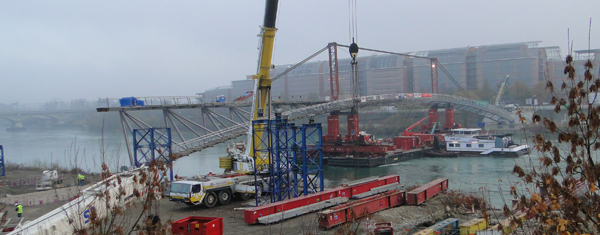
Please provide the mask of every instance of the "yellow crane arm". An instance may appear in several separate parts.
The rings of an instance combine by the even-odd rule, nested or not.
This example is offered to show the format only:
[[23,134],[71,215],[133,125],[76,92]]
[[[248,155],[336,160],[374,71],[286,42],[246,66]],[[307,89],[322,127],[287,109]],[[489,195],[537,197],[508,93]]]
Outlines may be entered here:
[[[268,105],[271,98],[271,79],[270,75],[271,63],[276,28],[275,28],[278,0],[266,0],[264,20],[261,30],[262,41],[260,50],[257,74],[252,77],[255,81],[255,89],[251,114],[253,115],[252,120],[257,120],[269,115],[271,111]],[[256,133],[256,137],[252,135],[252,125],[250,125],[248,141],[247,155],[256,158],[253,154],[254,150],[253,142],[257,142],[263,133]],[[256,159],[257,166],[265,163]]]

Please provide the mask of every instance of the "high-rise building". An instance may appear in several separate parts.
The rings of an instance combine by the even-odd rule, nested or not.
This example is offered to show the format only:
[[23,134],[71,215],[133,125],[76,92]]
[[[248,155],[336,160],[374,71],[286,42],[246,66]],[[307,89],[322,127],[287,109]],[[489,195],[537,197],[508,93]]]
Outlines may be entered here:
[[[450,76],[466,90],[474,90],[481,89],[486,82],[493,88],[503,81],[509,74],[512,81],[518,81],[532,88],[539,83],[545,83],[546,80],[555,81],[567,78],[564,74],[564,59],[560,53],[560,47],[538,47],[539,41],[477,46],[427,51],[403,53],[411,56],[389,55],[385,54],[359,57],[357,71],[360,95],[370,95],[400,93],[425,93],[432,92],[431,83],[431,65],[429,59],[417,58],[412,56],[436,58]],[[328,61],[317,61],[306,63],[280,78],[272,84],[272,95],[274,100],[326,100],[331,93],[330,88]],[[350,58],[338,59],[338,66],[340,93],[340,97],[345,98],[352,96],[352,83]],[[227,94],[229,100],[242,95],[251,89],[251,83],[246,81],[253,76],[247,76],[247,80],[234,81],[228,91],[221,89],[205,91],[206,95]],[[600,49],[574,51],[575,64],[578,74],[583,74],[583,65],[587,59],[592,59],[596,69],[600,67]],[[438,70],[438,85],[440,93],[447,93],[457,90],[456,86],[444,72]],[[271,76],[275,77],[293,65],[279,65],[272,69]]]

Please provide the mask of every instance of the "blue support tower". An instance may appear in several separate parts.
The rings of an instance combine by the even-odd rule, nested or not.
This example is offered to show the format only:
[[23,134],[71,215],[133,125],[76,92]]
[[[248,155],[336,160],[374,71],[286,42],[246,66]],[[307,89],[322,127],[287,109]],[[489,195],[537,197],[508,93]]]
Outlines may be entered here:
[[309,124],[304,124],[295,131],[295,136],[299,141],[295,143],[293,148],[294,152],[294,166],[292,166],[294,173],[294,180],[296,187],[294,188],[296,196],[305,195],[312,193],[319,192],[324,190],[323,168],[323,160],[322,155],[323,151],[322,144],[322,128],[320,123],[313,123]]
[[289,123],[278,115],[275,120],[257,120],[252,122],[253,149],[255,176],[255,192],[262,192],[256,198],[256,206],[262,205],[316,192],[323,191],[322,145],[321,141],[322,129],[320,124],[305,124],[298,128],[294,123]]
[[5,176],[5,167],[4,154],[3,147],[4,146],[0,145],[0,177]]
[[292,173],[290,169],[292,158],[292,153],[290,150],[290,146],[291,142],[290,139],[293,135],[291,128],[295,124],[290,124],[285,120],[281,119],[279,115],[276,120],[272,124],[273,128],[271,134],[273,136],[274,146],[274,153],[273,170],[270,175],[273,182],[273,201],[279,201],[289,199],[294,197],[292,187]]
[[134,153],[135,167],[139,167],[146,165],[155,160],[164,162],[168,167],[170,171],[169,176],[171,181],[173,181],[172,158],[170,157],[172,144],[170,128],[151,128],[147,129],[133,129],[134,147]]
[[254,160],[255,178],[255,183],[254,183],[256,195],[255,200],[257,206],[264,205],[273,202],[272,192],[274,187],[271,180],[273,172],[274,153],[272,135],[271,135],[273,124],[272,126],[273,121],[269,120],[256,120],[252,122],[252,155]]

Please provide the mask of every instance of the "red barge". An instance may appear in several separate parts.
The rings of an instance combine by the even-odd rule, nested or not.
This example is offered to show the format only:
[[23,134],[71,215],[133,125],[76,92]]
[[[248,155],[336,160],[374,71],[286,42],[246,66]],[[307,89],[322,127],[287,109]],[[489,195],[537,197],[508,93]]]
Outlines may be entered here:
[[[327,118],[327,134],[323,136],[323,156],[324,164],[331,166],[354,167],[373,167],[400,162],[423,157],[427,155],[426,151],[433,147],[434,137],[440,141],[444,140],[444,132],[461,126],[454,123],[454,110],[450,107],[446,108],[446,119],[441,131],[435,132],[436,126],[438,122],[439,114],[437,110],[437,106],[433,106],[429,111],[427,116],[406,129],[402,135],[387,139],[386,141],[381,140],[376,140],[373,136],[359,130],[359,119],[357,108],[352,108],[350,112],[332,112]],[[347,134],[343,135],[339,132],[339,117],[343,115],[347,115]],[[422,133],[414,133],[409,131],[418,125],[428,118],[428,124],[421,125]],[[432,94],[422,93],[419,97],[425,97]]]

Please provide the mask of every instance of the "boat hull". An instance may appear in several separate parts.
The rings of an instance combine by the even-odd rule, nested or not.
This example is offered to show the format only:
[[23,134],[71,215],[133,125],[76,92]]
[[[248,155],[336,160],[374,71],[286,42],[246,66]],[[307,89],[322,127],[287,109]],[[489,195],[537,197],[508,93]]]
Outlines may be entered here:
[[454,158],[459,157],[459,154],[455,152],[442,151],[438,151],[428,150],[430,151],[425,151],[425,157],[429,157],[448,158]]
[[424,150],[420,149],[411,150],[402,152],[398,152],[378,157],[359,157],[351,158],[353,157],[332,156],[332,155],[324,157],[324,163],[330,166],[353,167],[374,167],[401,162],[413,159],[420,158],[424,156]]
[[481,154],[481,152],[465,152],[467,151],[455,152],[461,157],[490,157],[511,158],[515,158],[520,157],[520,156],[529,154],[531,152],[529,148],[525,149],[523,149],[516,151],[495,151],[485,154]]

